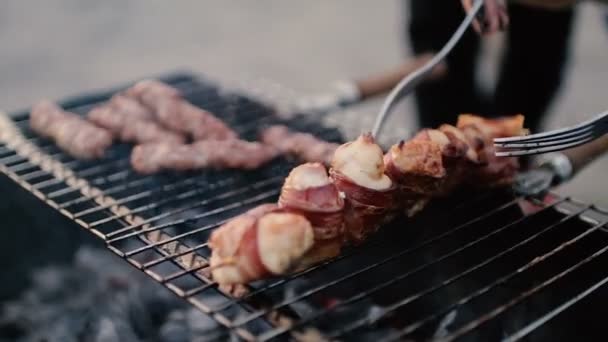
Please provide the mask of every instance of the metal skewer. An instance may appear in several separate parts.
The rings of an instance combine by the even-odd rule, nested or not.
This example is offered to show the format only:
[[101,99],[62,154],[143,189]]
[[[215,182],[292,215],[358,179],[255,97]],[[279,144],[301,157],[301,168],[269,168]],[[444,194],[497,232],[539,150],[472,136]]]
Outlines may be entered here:
[[478,15],[483,6],[483,0],[476,0],[468,14],[450,39],[445,45],[431,60],[414,72],[403,78],[391,92],[385,101],[377,117],[371,134],[376,138],[382,127],[389,113],[400,100],[409,93],[425,78],[430,74],[433,70],[447,55],[454,47],[462,37],[470,24]]

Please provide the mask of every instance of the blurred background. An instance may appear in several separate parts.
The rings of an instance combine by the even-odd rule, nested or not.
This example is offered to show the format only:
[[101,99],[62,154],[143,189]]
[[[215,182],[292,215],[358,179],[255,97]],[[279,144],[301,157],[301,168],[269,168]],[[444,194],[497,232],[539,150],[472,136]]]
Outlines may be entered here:
[[[108,0],[102,1],[62,0],[39,2],[16,0],[2,0],[0,6],[0,108],[9,111],[26,107],[42,97],[57,98],[124,83],[139,78],[179,69],[186,69],[209,74],[218,78],[263,77],[275,80],[305,94],[321,92],[334,80],[364,76],[395,66],[410,53],[404,27],[409,15],[403,1],[378,1],[352,0],[289,2],[274,0],[262,0],[251,2],[228,0],[217,1],[185,0],[176,2],[155,0],[141,1]],[[608,32],[604,7],[584,3],[577,14],[571,59],[564,84],[545,126],[549,128],[575,123],[608,108],[606,85],[608,77]],[[608,156],[593,165],[563,189],[564,193],[608,207],[607,184]],[[499,35],[483,41],[484,59],[478,75],[485,83],[493,80],[503,37]],[[391,127],[401,127],[405,130],[415,125],[413,108],[409,102],[393,115]],[[360,107],[361,129],[369,129],[380,102],[376,101]]]

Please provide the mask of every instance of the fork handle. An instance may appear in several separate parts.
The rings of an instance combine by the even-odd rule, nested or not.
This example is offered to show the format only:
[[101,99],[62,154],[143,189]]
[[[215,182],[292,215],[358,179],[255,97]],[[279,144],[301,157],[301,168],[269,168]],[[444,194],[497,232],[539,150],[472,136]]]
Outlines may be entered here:
[[604,154],[608,154],[608,134],[605,135],[595,140],[583,145],[563,151],[563,154],[566,155],[572,164],[573,174],[575,174],[586,167],[589,164],[599,157]]

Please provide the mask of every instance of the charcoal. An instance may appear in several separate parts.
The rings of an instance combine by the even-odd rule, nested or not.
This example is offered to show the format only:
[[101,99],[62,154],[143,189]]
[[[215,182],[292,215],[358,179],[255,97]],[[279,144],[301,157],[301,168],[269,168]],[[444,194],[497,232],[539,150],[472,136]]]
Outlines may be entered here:
[[189,330],[185,316],[183,312],[175,311],[177,312],[172,312],[169,316],[169,320],[162,325],[159,335],[163,341],[174,342],[187,342],[191,340],[190,330]]
[[89,247],[82,247],[76,252],[73,265],[47,266],[33,271],[31,286],[23,292],[19,298],[2,304],[0,315],[0,342],[5,340],[22,342],[37,341],[60,342],[83,341],[103,342],[118,341],[192,341],[225,340],[229,338],[212,319],[189,305],[166,289],[109,252]]

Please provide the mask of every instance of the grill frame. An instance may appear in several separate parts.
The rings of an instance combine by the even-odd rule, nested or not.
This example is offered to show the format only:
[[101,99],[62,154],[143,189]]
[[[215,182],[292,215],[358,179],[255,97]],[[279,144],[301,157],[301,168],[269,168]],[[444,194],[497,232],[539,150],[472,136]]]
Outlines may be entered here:
[[[210,232],[222,222],[214,222],[177,235],[168,234],[165,229],[176,225],[176,221],[153,226],[149,224],[208,204],[216,200],[225,200],[242,193],[253,192],[258,197],[247,197],[251,202],[236,202],[230,210],[222,206],[215,211],[202,213],[198,220],[232,210],[240,211],[263,200],[269,200],[276,196],[282,179],[290,164],[271,166],[269,172],[272,176],[261,183],[248,184],[223,178],[223,172],[217,175],[225,183],[215,184],[205,192],[219,191],[227,187],[231,190],[210,198],[207,203],[194,203],[192,208],[178,207],[172,214],[160,213],[161,217],[144,217],[139,214],[155,208],[144,205],[133,208],[124,206],[152,196],[167,194],[185,187],[200,185],[199,176],[190,174],[161,188],[114,198],[114,194],[146,184],[148,177],[132,180],[137,183],[115,184],[108,188],[103,187],[115,181],[89,182],[80,177],[83,173],[87,178],[104,170],[103,166],[93,164],[74,173],[70,168],[80,163],[72,161],[62,162],[67,157],[48,144],[36,145],[43,139],[23,137],[19,123],[27,119],[27,111],[12,116],[14,121],[8,121],[8,116],[0,116],[0,140],[5,142],[0,148],[0,171],[40,199],[104,241],[110,250],[207,314],[242,338],[248,340],[266,340],[290,334],[291,338],[302,339],[320,336],[315,326],[298,319],[297,314],[290,309],[291,302],[309,297],[330,287],[332,283],[324,284],[288,300],[277,303],[260,295],[299,278],[326,268],[334,263],[365,252],[365,247],[348,250],[336,259],[322,263],[301,273],[273,281],[259,288],[245,288],[239,290],[250,292],[242,299],[230,298],[227,303],[215,308],[197,298],[201,293],[218,288],[203,272],[207,262],[198,252],[206,247],[206,241],[190,247],[182,239],[197,233]],[[589,223],[589,234],[604,229],[608,221],[608,211],[568,198],[558,198],[552,203],[543,206],[532,214],[521,218],[523,222],[543,211],[558,211],[569,219]],[[102,101],[124,86],[120,88],[73,98],[60,103],[66,108],[80,107]],[[423,246],[417,246],[399,251],[397,256],[391,256],[388,260],[368,265],[344,278],[335,279],[336,284],[341,283],[417,250]],[[535,324],[566,309],[583,298],[582,297],[568,305],[572,299],[513,335],[520,338],[532,331]],[[327,337],[338,338],[363,324],[374,325],[374,319],[361,319]],[[162,79],[171,84],[195,84],[200,78],[183,74]],[[233,306],[252,314],[236,321],[220,313]],[[555,249],[526,265],[532,267],[568,247],[573,243],[566,241]],[[175,285],[174,281],[191,276],[197,278],[201,284],[188,289]],[[268,330],[260,334],[251,333],[246,323],[259,321],[269,326]],[[141,239],[145,246],[125,251],[119,245],[132,238]],[[155,271],[155,267],[172,262],[179,268],[168,275]],[[117,162],[110,175],[119,180],[130,171],[120,169],[125,160]],[[453,232],[482,220],[484,216],[479,216],[465,224],[442,233],[437,239],[444,238]],[[124,227],[107,233],[98,228],[110,222],[120,222]],[[490,217],[500,210],[526,200],[513,197],[504,207],[498,207],[485,214]],[[160,257],[144,262],[136,257],[152,249]],[[432,293],[427,291],[408,296],[401,305],[406,305],[417,298]],[[180,194],[183,200],[200,196],[198,189]],[[62,202],[57,199],[79,191],[83,196]],[[344,301],[328,310],[315,313],[321,317],[341,306],[347,305],[349,301]],[[318,120],[318,116],[296,117],[287,122]],[[397,276],[394,281],[400,281],[418,272],[410,270]],[[515,221],[493,230],[490,236],[516,225]],[[349,299],[354,302],[372,294],[370,290]],[[516,248],[512,245],[509,250],[483,262],[490,263]],[[489,315],[471,322],[470,329],[475,328],[474,324],[483,324]],[[607,277],[580,294],[585,294],[589,289],[602,286],[608,281]],[[85,218],[102,212],[106,216],[93,220]],[[88,206],[88,208],[77,211],[69,210],[74,206]],[[260,93],[253,92],[246,96],[260,99]],[[461,205],[466,206],[481,199],[474,198]],[[466,244],[453,253],[457,253],[473,245]],[[377,238],[369,244],[381,244],[383,239]],[[553,229],[564,223],[560,221],[547,229]],[[232,186],[241,183],[245,186],[235,190]],[[505,310],[512,304],[507,303],[499,308]],[[410,323],[410,328],[426,318]],[[424,270],[431,263],[417,266]],[[176,198],[164,198],[170,204]],[[455,331],[452,336],[458,338],[460,331]],[[435,238],[422,244],[433,244]],[[445,259],[432,260],[433,265]],[[301,326],[305,328],[304,332],[295,330]],[[277,102],[277,96],[270,96],[273,101]],[[384,314],[389,315],[393,310],[386,310]],[[275,188],[264,191],[269,185]],[[262,96],[262,102],[269,101]],[[150,203],[159,206],[158,201]],[[487,264],[475,268],[472,272]],[[450,282],[439,285],[447,286]]]

